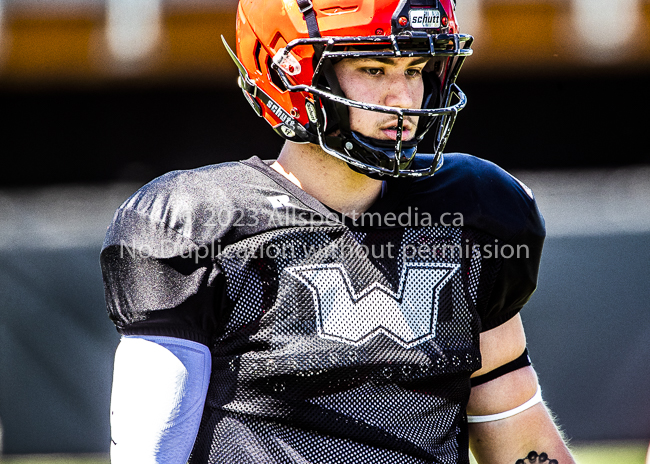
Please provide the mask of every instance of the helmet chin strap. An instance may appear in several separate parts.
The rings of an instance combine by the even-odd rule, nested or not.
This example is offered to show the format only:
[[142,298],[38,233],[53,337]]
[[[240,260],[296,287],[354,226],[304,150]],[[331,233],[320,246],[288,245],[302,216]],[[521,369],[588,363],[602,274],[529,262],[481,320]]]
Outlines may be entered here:
[[[403,142],[399,155],[399,159],[395,160],[397,155],[395,146],[396,142],[392,140],[382,140],[368,137],[356,132],[350,132],[356,146],[357,145],[366,152],[381,155],[377,158],[381,160],[394,160],[398,164],[400,169],[404,169],[408,168],[414,158],[417,151],[417,140]],[[392,166],[382,166],[388,168]]]
[[308,32],[310,38],[320,38],[321,36],[317,21],[315,12],[311,0],[296,0],[307,26]]
[[[300,11],[302,14],[307,26],[308,34],[310,38],[321,38],[322,36],[319,29],[318,24],[311,0],[296,0]],[[338,128],[339,122],[344,127],[349,128],[349,117],[347,111],[340,111],[327,101],[322,102],[327,106],[330,106],[329,111],[336,118],[330,118],[329,123],[330,127],[323,127],[325,133],[332,132]],[[330,89],[334,95],[345,96],[340,86],[332,64],[329,60],[325,60],[322,64],[322,69],[321,73],[325,78]],[[313,58],[314,68],[321,59],[324,50],[324,46],[321,43],[313,45],[314,49],[314,56]],[[325,120],[320,122],[325,125]]]
[[[365,136],[357,132],[351,131],[347,133],[339,133],[335,136],[326,136],[323,141],[328,149],[344,153],[349,157],[367,165],[380,167],[390,171],[394,170],[396,153],[395,145],[395,141],[391,140],[382,140]],[[400,169],[406,169],[413,162],[417,149],[418,140],[403,142],[400,159],[396,161]],[[386,175],[372,172],[363,168],[348,163],[351,169],[377,179],[384,179]]]
[[[396,141],[392,140],[383,140],[365,136],[357,132],[352,132],[352,136],[356,141],[358,143],[365,146],[369,150],[379,151],[385,154],[386,157],[390,158],[394,158],[396,154],[396,148],[395,150]],[[417,142],[414,140],[403,142],[399,160],[400,168],[403,165],[407,166],[411,161],[417,150]]]

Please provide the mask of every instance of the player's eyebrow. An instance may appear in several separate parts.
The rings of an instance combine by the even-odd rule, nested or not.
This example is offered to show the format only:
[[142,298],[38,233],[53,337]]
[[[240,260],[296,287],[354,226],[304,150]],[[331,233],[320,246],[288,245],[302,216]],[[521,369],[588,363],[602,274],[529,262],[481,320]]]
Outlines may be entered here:
[[[362,62],[379,62],[386,65],[393,65],[395,59],[403,59],[405,58],[389,57],[360,57],[356,59]],[[417,65],[428,62],[432,57],[419,57],[412,61],[409,65]]]

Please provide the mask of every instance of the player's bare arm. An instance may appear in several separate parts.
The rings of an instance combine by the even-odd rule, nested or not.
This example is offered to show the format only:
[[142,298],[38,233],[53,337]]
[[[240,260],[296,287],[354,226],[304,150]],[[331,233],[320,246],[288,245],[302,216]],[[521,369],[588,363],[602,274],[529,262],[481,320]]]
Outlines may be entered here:
[[[469,424],[470,444],[472,452],[480,464],[485,464],[543,462],[532,459],[544,454],[548,462],[554,460],[558,463],[574,463],[574,462],[543,401],[531,402],[531,406],[517,413],[518,409],[539,394],[538,379],[532,366],[526,366],[508,372],[484,383],[473,387],[467,409],[470,418],[487,419]],[[521,355],[526,347],[526,342],[521,319],[518,315],[498,327],[481,334],[481,351],[483,359],[483,367],[472,376],[477,378],[511,362]]]

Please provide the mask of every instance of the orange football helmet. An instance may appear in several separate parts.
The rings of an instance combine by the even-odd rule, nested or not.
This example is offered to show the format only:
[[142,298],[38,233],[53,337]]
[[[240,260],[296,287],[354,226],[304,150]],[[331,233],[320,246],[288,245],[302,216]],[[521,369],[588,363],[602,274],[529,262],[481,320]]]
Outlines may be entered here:
[[[457,114],[466,105],[466,97],[454,82],[464,60],[471,52],[472,37],[458,32],[454,0],[240,0],[237,17],[237,55],[225,44],[240,73],[238,82],[246,98],[258,115],[266,119],[278,134],[290,141],[319,144],[324,151],[346,162],[354,169],[373,177],[390,176],[425,176],[433,174],[442,164],[442,152]],[[424,82],[424,97],[420,108],[400,108],[369,104],[349,99],[342,93],[332,65],[339,59],[359,57],[410,57],[414,56],[431,57],[422,74]],[[350,129],[348,118],[349,107],[394,114],[397,120],[397,140],[380,140],[367,137]],[[433,154],[417,154],[417,146],[431,127],[436,127]],[[418,124],[414,138],[402,141],[404,116],[418,116]]]

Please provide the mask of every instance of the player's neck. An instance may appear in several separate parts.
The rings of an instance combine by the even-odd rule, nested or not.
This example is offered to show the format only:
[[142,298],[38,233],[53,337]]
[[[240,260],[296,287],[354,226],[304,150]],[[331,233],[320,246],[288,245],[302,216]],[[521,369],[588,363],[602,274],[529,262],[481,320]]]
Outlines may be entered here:
[[318,146],[311,144],[298,144],[290,142],[286,142],[277,160],[272,167],[302,189],[324,204],[337,211],[351,217],[363,213],[374,203],[381,193],[381,181],[372,179],[349,168],[346,163],[327,154]]

